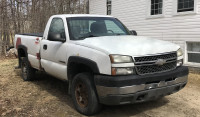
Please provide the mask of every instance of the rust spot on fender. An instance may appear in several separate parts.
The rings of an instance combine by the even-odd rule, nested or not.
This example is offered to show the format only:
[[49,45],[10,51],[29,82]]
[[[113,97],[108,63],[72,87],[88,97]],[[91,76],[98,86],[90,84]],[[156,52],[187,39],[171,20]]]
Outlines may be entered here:
[[40,53],[36,53],[37,60],[38,58],[40,61]]
[[39,38],[36,38],[35,44],[39,44]]
[[22,38],[18,37],[16,43],[16,47],[18,50],[18,46],[21,45],[21,39]]

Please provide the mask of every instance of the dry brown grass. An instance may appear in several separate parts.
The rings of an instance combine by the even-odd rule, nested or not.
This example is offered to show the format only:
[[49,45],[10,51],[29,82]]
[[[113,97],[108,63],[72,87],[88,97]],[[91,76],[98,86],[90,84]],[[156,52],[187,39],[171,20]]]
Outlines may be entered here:
[[[61,81],[42,73],[37,73],[36,80],[29,82],[25,82],[21,79],[20,74],[20,70],[15,70],[13,66],[17,66],[17,59],[0,59],[0,116],[12,117],[17,116],[29,117],[30,116],[53,117],[57,116],[61,117],[70,116],[83,116],[75,110],[70,97],[67,94],[67,84]],[[107,117],[116,116],[118,117],[125,116],[156,117],[165,116],[178,117],[176,116],[185,117],[183,116],[193,117],[200,116],[200,75],[191,73],[189,76],[189,81],[187,85],[184,89],[179,92],[156,101],[149,102],[138,104],[119,106],[105,106],[101,112],[95,116],[105,116]]]

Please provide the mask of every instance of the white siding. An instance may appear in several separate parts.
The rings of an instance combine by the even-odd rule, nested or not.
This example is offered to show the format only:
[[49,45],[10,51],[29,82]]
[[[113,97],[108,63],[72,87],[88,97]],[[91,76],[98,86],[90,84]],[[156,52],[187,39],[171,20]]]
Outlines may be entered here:
[[89,13],[91,14],[106,15],[107,11],[106,0],[89,0]]
[[[136,30],[138,34],[139,35],[152,37],[158,39],[170,41],[174,43],[179,44],[183,50],[186,50],[185,46],[187,41],[195,41],[200,42],[200,0],[195,0],[195,4],[196,9],[195,13],[178,15],[176,12],[177,11],[176,6],[176,1],[178,0],[163,0],[163,13],[160,17],[154,18],[147,14],[150,14],[150,3],[149,5],[150,0],[112,0],[112,8],[111,15],[118,18],[119,19],[131,30]],[[93,11],[90,12],[97,14],[99,14],[98,13],[106,15],[106,12],[104,6],[106,7],[106,0],[89,0],[91,1],[90,8],[92,7]],[[103,12],[100,8],[101,7],[96,8],[93,6],[97,5],[97,4],[103,8]],[[185,51],[185,56],[186,54],[187,56],[186,51]]]

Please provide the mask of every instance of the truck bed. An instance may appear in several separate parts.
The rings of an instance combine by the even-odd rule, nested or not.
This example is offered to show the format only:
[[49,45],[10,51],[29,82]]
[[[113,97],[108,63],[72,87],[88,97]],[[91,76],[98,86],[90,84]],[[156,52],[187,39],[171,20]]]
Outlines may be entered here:
[[27,49],[28,59],[33,68],[38,69],[39,69],[40,65],[40,59],[37,57],[39,57],[40,49],[40,42],[42,38],[43,34],[44,33],[27,33],[29,34],[25,33],[27,34],[16,34],[15,37],[14,43],[15,43],[14,45],[17,50],[18,47],[16,46],[20,45]]
[[17,34],[20,35],[30,36],[43,37],[43,33],[24,33],[22,34]]

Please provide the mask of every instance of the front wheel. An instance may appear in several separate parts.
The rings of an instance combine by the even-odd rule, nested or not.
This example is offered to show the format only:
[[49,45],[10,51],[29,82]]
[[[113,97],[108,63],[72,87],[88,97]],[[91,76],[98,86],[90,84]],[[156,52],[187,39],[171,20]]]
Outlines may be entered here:
[[35,69],[31,67],[29,63],[27,58],[22,58],[21,65],[22,77],[24,81],[29,81],[34,79],[35,73]]
[[74,78],[72,82],[72,89],[71,87],[72,93],[72,99],[76,109],[77,109],[77,111],[85,115],[92,115],[100,111],[101,107],[101,106],[98,101],[97,94],[96,96],[94,85],[92,81],[91,80],[92,76],[88,73],[78,73]]

